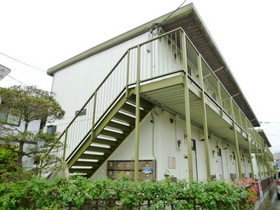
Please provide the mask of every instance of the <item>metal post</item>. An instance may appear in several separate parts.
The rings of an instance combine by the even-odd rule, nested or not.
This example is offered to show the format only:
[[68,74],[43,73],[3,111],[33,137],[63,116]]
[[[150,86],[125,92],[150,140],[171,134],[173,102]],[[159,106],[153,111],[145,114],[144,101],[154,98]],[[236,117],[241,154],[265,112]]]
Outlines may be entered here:
[[95,95],[94,99],[93,108],[92,121],[91,136],[91,141],[95,140],[94,139],[94,130],[95,118],[96,110],[97,96],[97,92],[95,92],[95,94],[93,95]]
[[233,125],[234,136],[235,140],[236,153],[237,157],[237,162],[238,168],[239,178],[242,178],[242,172],[241,161],[239,148],[238,135],[237,137],[236,125],[234,113],[233,104],[233,98],[230,98],[230,103],[231,111],[233,119],[232,125]]
[[258,142],[254,142],[256,143],[255,149],[256,147],[256,152],[255,156],[256,160],[256,163],[258,167],[258,173],[260,180],[262,178],[261,173],[261,167],[258,165],[260,164],[259,161],[260,158],[258,158],[258,148],[259,150],[257,143]]
[[138,182],[139,176],[139,150],[140,132],[140,69],[141,61],[140,63],[141,55],[141,50],[140,45],[138,45],[137,52],[137,71],[136,90],[135,92],[136,96],[136,101],[135,116],[136,114],[135,123],[135,155],[134,174],[134,181],[137,182]]
[[129,79],[130,65],[130,50],[128,50],[127,55],[127,69],[126,84],[126,98],[128,98],[128,89]]
[[199,53],[198,58],[198,67],[200,83],[202,89],[201,92],[201,97],[202,107],[203,113],[202,111],[203,124],[204,136],[206,159],[206,169],[207,181],[211,181],[211,177],[210,162],[209,145],[208,131],[207,116],[205,100],[204,88],[204,84],[203,77],[201,60],[201,56]]
[[249,154],[249,158],[250,162],[252,175],[252,179],[254,179],[254,169],[252,160],[251,149],[251,143],[249,139],[248,140]]
[[186,37],[182,31],[181,34],[182,43],[183,61],[183,67],[185,71],[184,97],[185,101],[185,113],[186,119],[185,117],[186,123],[187,141],[188,149],[187,147],[188,155],[188,161],[189,181],[192,182],[193,182],[194,178],[193,175],[193,167],[192,148],[191,129],[190,109],[189,96],[189,89],[188,85],[189,83],[188,79],[187,64],[187,58],[186,41]]
[[[220,81],[218,79],[217,84],[218,95],[217,100],[218,104],[223,108],[222,100],[221,85]],[[221,109],[220,114],[221,112],[221,117],[223,114],[223,109]]]
[[[249,152],[249,158],[251,167],[252,175],[252,179],[256,178],[255,177],[254,168],[252,160],[252,157],[251,144],[253,140],[250,138],[249,137],[248,132],[247,135],[248,144]],[[248,122],[249,121],[245,120],[246,131],[248,131]]]
[[67,160],[66,159],[66,153],[67,143],[68,133],[68,129],[67,127],[65,134],[64,146],[63,153],[63,161]]

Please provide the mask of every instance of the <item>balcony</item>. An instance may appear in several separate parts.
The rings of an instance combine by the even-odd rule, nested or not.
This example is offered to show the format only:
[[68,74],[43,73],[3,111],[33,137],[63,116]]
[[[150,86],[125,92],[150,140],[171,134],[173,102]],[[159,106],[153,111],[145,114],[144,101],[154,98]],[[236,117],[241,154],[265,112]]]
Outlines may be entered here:
[[[227,143],[235,145],[235,147],[246,152],[265,154],[267,161],[273,161],[273,155],[266,147],[263,140],[258,132],[254,128],[253,124],[248,118],[249,113],[244,113],[244,108],[240,109],[240,92],[234,95],[229,93],[225,86],[226,84],[219,79],[217,75],[224,67],[213,70],[195,47],[182,28],[179,28],[166,33],[158,30],[155,37],[143,43],[131,48],[123,55],[104,80],[95,91],[60,136],[60,141],[65,142],[65,148],[62,156],[71,166],[78,160],[78,156],[72,160],[76,153],[83,154],[91,145],[92,140],[90,136],[95,132],[96,138],[99,133],[96,133],[97,128],[115,108],[121,109],[125,104],[134,95],[140,94],[141,100],[145,101],[145,104],[149,104],[149,110],[151,105],[160,107],[184,119],[189,118],[191,123],[201,128],[207,126],[207,132],[210,136],[214,135],[222,139]],[[102,163],[110,154],[102,158]],[[118,103],[124,100],[120,106]],[[186,96],[186,87],[188,91]],[[137,104],[137,100],[133,101]]]

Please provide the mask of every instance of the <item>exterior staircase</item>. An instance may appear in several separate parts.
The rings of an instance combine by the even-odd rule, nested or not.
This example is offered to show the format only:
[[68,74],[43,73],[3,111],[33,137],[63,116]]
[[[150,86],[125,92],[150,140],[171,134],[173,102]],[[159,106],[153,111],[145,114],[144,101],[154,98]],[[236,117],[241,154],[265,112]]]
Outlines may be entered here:
[[[83,175],[87,177],[91,177],[97,170],[108,158],[118,147],[135,128],[135,113],[136,109],[135,102],[135,94],[131,94],[128,98],[124,93],[117,101],[113,103],[112,107],[105,113],[95,125],[92,130],[89,131],[81,142],[66,160],[70,174],[77,174]],[[140,103],[140,121],[149,113],[153,106],[151,103],[141,98]]]

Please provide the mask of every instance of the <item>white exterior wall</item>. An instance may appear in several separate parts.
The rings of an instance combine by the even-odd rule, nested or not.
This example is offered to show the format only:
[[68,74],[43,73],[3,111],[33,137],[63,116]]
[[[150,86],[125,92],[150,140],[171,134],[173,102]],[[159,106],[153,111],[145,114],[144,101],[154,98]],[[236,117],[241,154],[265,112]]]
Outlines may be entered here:
[[75,111],[79,110],[90,96],[97,88],[104,79],[116,64],[124,53],[131,47],[148,40],[148,34],[144,34],[133,39],[116,46],[97,54],[92,56],[77,63],[55,73],[53,79],[52,91],[55,95],[56,99],[62,107],[66,112],[64,119],[54,123],[57,125],[57,131],[62,132],[75,115]]
[[[61,105],[66,112],[64,119],[56,123],[58,132],[62,132],[74,116],[76,111],[78,111],[89,97],[96,89],[125,52],[129,48],[145,41],[151,38],[148,32],[138,37],[88,58],[55,73],[54,77],[52,90],[56,95],[56,99]],[[140,160],[156,160],[156,179],[160,179],[164,178],[164,173],[167,169],[174,176],[180,179],[188,179],[188,159],[185,127],[185,121],[170,114],[156,109],[141,122],[140,139]],[[182,69],[181,52],[174,44],[165,38],[161,40],[148,44],[141,49],[141,59],[143,63],[141,66],[141,80],[162,74]],[[227,145],[225,141],[211,134],[209,141],[210,167],[212,177],[218,179],[233,179],[238,174],[237,161],[237,157],[234,145]],[[206,159],[205,142],[201,141],[203,138],[203,130],[197,127],[192,125],[192,138],[196,146],[196,151],[192,151],[194,172],[194,180],[207,180],[206,167]],[[133,160],[135,152],[135,131],[121,144],[108,160]],[[247,164],[249,159],[244,153],[244,161],[241,162],[242,172],[246,178],[251,172],[250,164]],[[106,175],[106,164],[105,162],[95,174],[93,178],[101,177]],[[190,64],[193,76],[198,74],[198,70]],[[179,149],[178,147],[178,140],[182,141]],[[175,163],[170,166],[171,158]],[[131,70],[131,78],[133,78],[133,70]],[[213,88],[206,85],[207,90]],[[169,122],[172,117],[173,123]],[[133,63],[132,69],[136,67]],[[70,145],[71,149],[75,147]],[[192,77],[197,80],[196,76]]]
[[[156,179],[159,180],[164,178],[164,174],[167,169],[174,177],[180,179],[188,179],[188,159],[187,144],[185,136],[185,121],[165,111],[162,111],[156,108],[141,122],[140,131],[140,145],[139,160],[156,160]],[[209,141],[210,165],[211,175],[215,175],[217,179],[223,179],[230,180],[230,173],[234,174],[238,174],[236,156],[234,160],[233,153],[235,150],[233,145],[228,145],[221,139],[211,134]],[[203,139],[203,130],[193,125],[192,126],[192,139],[195,140],[196,146],[196,152],[192,151],[194,179],[201,181],[207,181],[206,166],[205,142],[200,140]],[[108,161],[113,160],[134,160],[135,154],[135,132],[132,132],[130,135],[109,158]],[[97,171],[92,178],[96,179],[101,177],[106,176],[107,166],[105,162]],[[244,168],[245,177],[249,177],[249,173],[251,172],[251,166],[244,163],[242,169]],[[174,168],[170,168],[169,162],[169,158],[173,158],[175,162]],[[221,150],[221,156],[217,156],[217,144]],[[177,140],[181,140],[181,145],[178,149]],[[174,119],[172,124],[169,119]],[[248,162],[248,158],[244,162]],[[214,149],[215,154],[212,153]]]

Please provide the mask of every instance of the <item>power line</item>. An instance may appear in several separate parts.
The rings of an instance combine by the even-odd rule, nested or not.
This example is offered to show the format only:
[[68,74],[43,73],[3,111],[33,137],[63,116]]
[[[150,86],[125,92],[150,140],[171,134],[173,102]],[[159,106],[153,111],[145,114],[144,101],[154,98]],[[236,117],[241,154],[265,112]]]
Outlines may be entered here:
[[150,29],[150,31],[152,34],[154,30],[162,26],[163,23],[173,15],[176,11],[180,9],[182,5],[187,1],[185,0],[182,2],[184,3],[181,3],[179,7],[171,13],[160,23],[155,24],[154,28]]
[[1,52],[0,53],[1,54],[13,60],[25,65],[37,70],[41,71],[45,73],[48,72],[44,70],[39,68],[26,63],[19,60],[8,55]]
[[280,137],[280,135],[271,134],[267,134],[265,135],[276,137]]
[[16,81],[26,86],[28,86],[26,84],[20,81],[9,75],[7,75],[7,76]]
[[266,127],[264,125],[263,129],[266,129],[264,130],[269,129],[277,127],[280,127],[280,125],[274,125],[276,126]]
[[259,122],[262,124],[271,124],[276,123],[274,124],[280,123],[280,122]]

